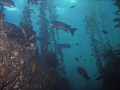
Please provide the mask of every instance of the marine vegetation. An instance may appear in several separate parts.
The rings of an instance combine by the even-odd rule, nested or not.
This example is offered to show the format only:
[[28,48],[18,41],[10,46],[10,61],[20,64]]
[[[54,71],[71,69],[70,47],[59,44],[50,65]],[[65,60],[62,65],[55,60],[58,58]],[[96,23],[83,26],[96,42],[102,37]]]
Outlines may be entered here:
[[[117,73],[120,68],[119,61],[120,56],[119,52],[119,48],[118,50],[113,50],[107,37],[107,35],[109,31],[107,31],[105,30],[107,25],[106,26],[107,16],[106,12],[102,12],[101,8],[100,10],[99,8],[99,14],[94,14],[97,16],[87,16],[85,21],[86,27],[86,31],[90,36],[91,43],[90,41],[91,50],[94,54],[96,58],[96,65],[98,68],[99,77],[96,78],[97,81],[103,79],[103,86],[104,90],[119,90],[120,88],[119,89],[120,80],[118,76],[119,76],[119,73]],[[106,40],[103,40],[102,35],[100,34],[104,33],[106,36]],[[94,9],[93,12],[94,13],[95,13]],[[99,22],[100,20],[100,24]]]
[[120,68],[120,48],[116,50],[108,50],[104,51],[103,59],[105,62],[104,68],[102,74],[101,73],[101,78],[99,79],[103,79],[103,82],[104,90],[119,90],[120,88],[119,86],[120,82],[120,76],[119,78],[120,74],[119,72]]
[[[34,0],[29,0],[28,6],[25,7],[23,13],[21,17],[20,27],[17,26],[11,23],[5,22],[4,21],[5,15],[3,11],[0,11],[0,61],[0,86],[0,90],[10,89],[11,90],[17,89],[28,90],[70,90],[70,86],[68,81],[66,77],[62,75],[64,74],[65,75],[66,74],[65,70],[65,66],[61,68],[57,66],[60,64],[57,57],[58,52],[61,57],[60,59],[64,60],[63,59],[62,49],[65,48],[70,48],[70,44],[64,44],[59,48],[58,49],[59,44],[56,39],[56,36],[53,34],[58,32],[54,30],[52,30],[53,28],[49,26],[49,22],[50,22],[58,17],[54,12],[54,8],[51,0],[45,0],[41,3],[39,8],[41,17],[39,18],[41,23],[39,24],[40,30],[39,28],[40,32],[39,38],[41,39],[36,38],[36,33],[33,29],[31,17],[31,13],[35,14],[34,10],[29,8],[29,3],[34,4]],[[43,54],[40,54],[36,45],[37,40],[39,40],[41,48],[41,53]],[[50,17],[46,19],[46,12],[45,14],[46,9],[50,13]],[[44,38],[45,41],[43,43],[41,38]],[[52,44],[51,45],[51,41],[56,43]],[[48,6],[49,3],[51,3],[51,6],[50,5]],[[51,7],[48,9],[45,7]],[[60,73],[60,68],[62,73]],[[60,65],[63,66],[63,63]]]
[[[116,12],[113,13],[119,16],[120,18],[120,1],[118,0],[111,0],[115,3],[113,4],[119,8]],[[114,26],[116,28],[120,28],[120,23],[119,18],[116,18],[112,21],[117,22],[119,23]]]

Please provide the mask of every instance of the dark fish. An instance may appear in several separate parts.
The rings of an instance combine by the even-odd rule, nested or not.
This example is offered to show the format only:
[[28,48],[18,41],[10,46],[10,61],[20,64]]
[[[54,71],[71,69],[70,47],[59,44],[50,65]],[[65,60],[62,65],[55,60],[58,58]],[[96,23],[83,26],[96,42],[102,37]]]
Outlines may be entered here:
[[82,57],[82,55],[79,56]]
[[0,3],[1,5],[9,7],[14,8],[15,6],[14,2],[11,0],[0,0]]
[[76,61],[79,62],[78,58],[75,58]]
[[79,45],[79,43],[75,44],[78,45]]
[[69,8],[74,8],[76,5],[72,6]]
[[85,60],[86,62],[86,59]]
[[109,33],[105,30],[101,31],[105,34],[107,34]]
[[117,18],[112,21],[116,22],[120,22],[120,18]]
[[69,32],[70,31],[73,37],[75,30],[76,32],[77,28],[71,28],[70,25],[68,25],[62,22],[58,21],[54,21],[56,20],[52,21],[52,27],[53,27],[60,30],[64,30],[65,32]]
[[81,76],[82,75],[88,82],[90,78],[91,79],[88,75],[86,71],[81,67],[77,67],[77,70]]
[[105,77],[102,75],[98,77],[97,76],[96,81],[103,79]]

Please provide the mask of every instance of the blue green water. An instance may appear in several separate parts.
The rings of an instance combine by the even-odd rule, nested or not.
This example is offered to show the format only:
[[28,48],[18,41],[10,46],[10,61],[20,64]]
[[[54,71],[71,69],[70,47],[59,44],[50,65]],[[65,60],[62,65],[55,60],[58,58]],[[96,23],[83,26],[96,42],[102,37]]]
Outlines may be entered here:
[[[72,28],[76,28],[79,29],[75,31],[74,36],[72,36],[70,32],[68,33],[62,30],[59,30],[58,33],[59,40],[59,44],[70,44],[72,48],[66,48],[62,50],[63,54],[63,60],[64,58],[63,64],[65,67],[66,75],[72,89],[73,90],[102,90],[102,79],[98,81],[96,81],[96,79],[99,75],[98,71],[98,67],[96,65],[97,60],[95,56],[96,55],[90,56],[94,53],[93,50],[91,38],[93,38],[91,33],[94,33],[94,38],[100,42],[98,43],[102,43],[97,46],[100,47],[100,53],[101,51],[104,46],[100,46],[103,44],[107,46],[105,47],[108,47],[106,43],[109,41],[109,43],[111,46],[113,50],[118,49],[117,43],[120,43],[120,32],[119,28],[117,28],[113,27],[119,22],[113,22],[113,20],[119,16],[113,13],[114,12],[118,10],[118,7],[114,5],[113,6],[114,2],[110,0],[53,0],[53,4],[56,6],[55,11],[56,9],[56,14],[60,16],[56,19],[59,21],[66,23],[72,27]],[[16,7],[13,9],[7,8],[4,11],[6,15],[5,18],[6,21],[14,24],[20,27],[19,22],[22,21],[22,12],[27,4],[27,0],[13,0],[15,3]],[[34,9],[35,14],[31,12],[31,18],[33,27],[36,32],[36,35],[39,36],[39,27],[36,23],[39,18],[33,18],[39,16],[40,14],[38,9],[40,5],[31,5],[29,8]],[[77,68],[79,66],[83,68],[88,74],[90,78],[89,82],[78,73]],[[103,29],[107,31],[108,33],[106,36],[102,31]],[[41,53],[40,47],[40,43],[37,43],[39,49],[39,53]],[[90,19],[91,18],[96,20],[94,21],[89,22],[89,21]],[[74,5],[77,5],[73,8],[69,8]],[[86,25],[90,29],[86,30]],[[78,58],[79,62],[76,61],[75,58]],[[103,64],[104,66],[104,60],[103,62],[102,60]],[[89,23],[88,25],[87,23],[88,21]],[[75,44],[79,43],[79,45]],[[49,12],[48,15],[49,17]],[[88,31],[89,33],[86,32]],[[59,59],[59,54],[58,57]]]

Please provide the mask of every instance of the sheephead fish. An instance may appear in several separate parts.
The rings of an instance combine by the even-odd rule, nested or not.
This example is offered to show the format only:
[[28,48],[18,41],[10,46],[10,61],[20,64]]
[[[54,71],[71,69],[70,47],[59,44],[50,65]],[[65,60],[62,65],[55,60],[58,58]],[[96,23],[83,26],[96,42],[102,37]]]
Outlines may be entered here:
[[81,67],[77,67],[77,69],[78,73],[84,77],[88,82],[90,78],[91,79],[88,75],[86,71]]
[[71,28],[70,25],[68,25],[62,22],[54,20],[54,22],[53,20],[51,26],[59,30],[63,30],[68,33],[70,31],[72,35],[73,36],[74,36],[74,32],[78,29],[76,28]]
[[0,4],[4,6],[11,7],[9,8],[14,8],[15,6],[14,2],[11,0],[0,0]]

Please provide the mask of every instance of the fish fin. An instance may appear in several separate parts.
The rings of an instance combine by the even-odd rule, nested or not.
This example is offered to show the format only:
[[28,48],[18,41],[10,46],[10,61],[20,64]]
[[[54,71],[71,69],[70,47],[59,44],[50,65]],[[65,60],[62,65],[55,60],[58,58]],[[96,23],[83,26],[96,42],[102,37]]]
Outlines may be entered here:
[[78,29],[76,28],[71,28],[70,31],[72,35],[73,36],[74,36],[74,32]]

